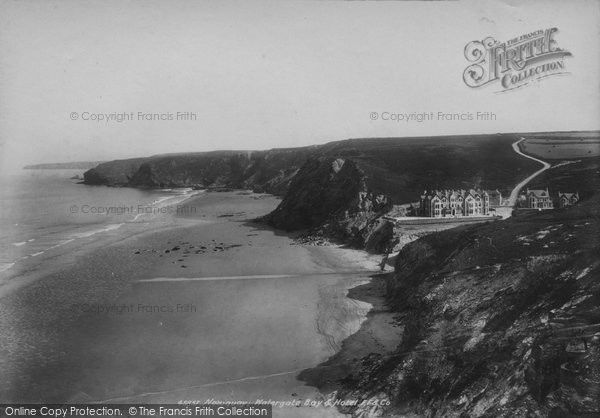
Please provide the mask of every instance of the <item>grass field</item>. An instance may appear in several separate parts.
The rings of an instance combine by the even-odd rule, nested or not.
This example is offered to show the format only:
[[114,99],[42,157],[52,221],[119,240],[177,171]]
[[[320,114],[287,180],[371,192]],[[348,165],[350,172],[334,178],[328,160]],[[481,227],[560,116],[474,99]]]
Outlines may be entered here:
[[556,133],[524,135],[527,139],[521,143],[521,149],[526,153],[535,157],[546,160],[565,160],[596,157],[600,156],[600,132],[596,131],[589,131],[587,132],[578,132]]

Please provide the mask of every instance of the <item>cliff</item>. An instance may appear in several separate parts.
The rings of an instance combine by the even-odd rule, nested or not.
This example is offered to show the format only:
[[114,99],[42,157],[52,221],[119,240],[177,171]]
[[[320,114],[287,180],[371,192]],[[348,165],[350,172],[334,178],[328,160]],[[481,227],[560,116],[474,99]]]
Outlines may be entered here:
[[84,184],[93,185],[127,186],[131,177],[136,173],[144,159],[142,158],[132,158],[134,159],[118,160],[103,163],[89,170],[84,173]]
[[249,152],[220,151],[216,152],[182,155],[153,157],[142,163],[139,169],[130,180],[130,185],[140,187],[179,187],[183,186],[248,188],[277,194],[286,189],[298,166],[306,159],[307,149],[301,148],[293,151],[287,150],[280,150]]
[[187,187],[209,188],[215,187],[247,188],[279,194],[284,191],[298,168],[305,160],[310,148],[299,148],[294,150],[284,149],[265,151],[224,151],[165,155],[125,160],[119,160],[103,164],[84,173],[84,183],[89,184],[102,184],[112,186],[124,186],[146,188]]
[[[361,248],[365,247],[367,239],[378,224],[377,218],[392,208],[392,202],[387,196],[374,194],[367,186],[367,177],[353,160],[329,157],[311,159],[304,164],[292,180],[285,197],[277,208],[265,219],[274,227],[288,231],[320,227],[325,234]],[[381,250],[377,244],[373,244],[370,249]]]
[[506,192],[527,174],[534,172],[539,164],[518,155],[512,150],[511,144],[518,139],[515,134],[500,135],[483,135],[436,137],[351,139],[316,146],[258,151],[225,151],[161,155],[108,162],[99,165],[84,174],[84,183],[97,185],[143,187],[243,187],[284,195],[296,173],[306,161],[312,158],[339,158],[352,161],[364,172],[369,190],[377,195],[384,194],[397,203],[413,202],[423,189],[434,187],[451,187],[499,189]]
[[[341,408],[354,416],[392,416],[459,417],[597,416],[600,412],[600,246],[600,198],[594,196],[576,207],[539,213],[533,212],[498,222],[461,227],[426,236],[404,247],[396,258],[395,272],[386,285],[388,304],[398,325],[394,330],[402,342],[392,352],[375,354],[351,361],[343,352],[335,356],[349,367],[338,394],[341,399],[369,402]],[[326,366],[335,364],[335,357]]]

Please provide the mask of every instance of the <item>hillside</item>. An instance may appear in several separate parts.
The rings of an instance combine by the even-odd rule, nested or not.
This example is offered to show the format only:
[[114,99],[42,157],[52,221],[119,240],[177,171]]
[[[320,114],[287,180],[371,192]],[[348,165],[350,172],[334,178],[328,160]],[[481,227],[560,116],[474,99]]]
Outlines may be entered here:
[[566,192],[578,192],[581,199],[586,199],[600,189],[600,157],[583,158],[567,164],[557,165],[538,176],[527,186],[531,189],[537,188],[544,189],[548,187],[553,194],[559,191]]
[[352,160],[364,175],[367,189],[376,194],[384,194],[395,203],[405,203],[414,201],[424,188],[437,187],[481,187],[508,192],[513,185],[537,168],[538,164],[515,154],[510,146],[518,137],[511,134],[499,135],[400,138],[380,138],[344,140],[317,146],[287,149],[274,149],[266,151],[227,151],[166,155],[115,161],[104,163],[86,172],[84,176],[84,184],[139,187],[242,187],[284,195],[294,175],[308,159],[325,157]]
[[506,134],[491,135],[450,136],[440,137],[354,139],[329,143],[321,146],[321,152],[326,155],[352,159],[365,174],[368,187],[376,194],[385,194],[392,199],[395,204],[414,202],[424,189],[437,188],[474,188],[497,189],[507,194],[523,177],[539,168],[538,164],[515,154],[511,147],[512,143],[519,139],[518,135]]
[[[319,386],[332,390],[331,381],[336,381],[339,399],[368,401],[341,409],[358,417],[368,411],[369,416],[445,417],[450,416],[509,417],[549,416],[554,417],[599,416],[600,408],[600,197],[597,193],[576,206],[567,209],[525,213],[503,221],[461,227],[428,235],[404,247],[396,258],[395,273],[388,278],[386,294],[388,307],[395,323],[391,329],[400,342],[395,349],[354,358],[349,357],[360,338],[353,336],[342,351],[318,368],[304,372],[304,378]],[[575,178],[590,175],[581,169]],[[359,333],[372,333],[363,327]]]

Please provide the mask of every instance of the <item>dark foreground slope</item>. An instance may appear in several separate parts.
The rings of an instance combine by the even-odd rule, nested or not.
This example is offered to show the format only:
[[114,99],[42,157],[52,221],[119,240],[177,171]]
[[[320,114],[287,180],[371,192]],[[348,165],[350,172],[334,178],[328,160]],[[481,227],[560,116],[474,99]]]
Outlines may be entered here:
[[523,214],[504,221],[453,229],[426,236],[404,247],[397,258],[395,275],[388,283],[387,295],[390,306],[396,313],[402,342],[392,354],[366,356],[344,379],[339,395],[343,398],[380,400],[379,406],[352,406],[345,409],[357,416],[367,411],[371,414],[438,417],[457,416],[515,417],[542,416],[598,416],[600,412],[600,199],[596,196],[571,209]]

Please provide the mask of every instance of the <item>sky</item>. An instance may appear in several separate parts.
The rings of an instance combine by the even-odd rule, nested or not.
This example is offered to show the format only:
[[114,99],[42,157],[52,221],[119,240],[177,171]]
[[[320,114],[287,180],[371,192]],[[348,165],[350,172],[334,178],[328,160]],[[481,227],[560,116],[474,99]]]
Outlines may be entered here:
[[[101,1],[28,1],[0,0],[0,168],[15,169],[33,163],[108,160],[165,153],[231,149],[250,150],[309,145],[350,138],[420,136],[481,133],[599,129],[600,99],[599,69],[600,1],[590,1],[374,1]],[[564,63],[569,74],[547,78],[519,89],[499,93],[498,84],[474,89],[464,85],[463,72],[468,64],[463,51],[469,42],[492,36],[500,42],[550,26],[560,29],[554,36],[558,46],[573,53]],[[494,112],[497,120],[391,121],[389,115],[415,112],[456,113]],[[133,113],[131,120],[93,120],[95,114]],[[138,113],[172,115],[173,120],[147,120]],[[193,120],[177,120],[177,112],[196,114]]]

